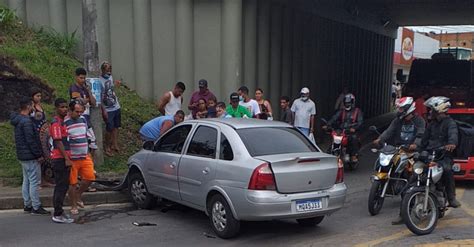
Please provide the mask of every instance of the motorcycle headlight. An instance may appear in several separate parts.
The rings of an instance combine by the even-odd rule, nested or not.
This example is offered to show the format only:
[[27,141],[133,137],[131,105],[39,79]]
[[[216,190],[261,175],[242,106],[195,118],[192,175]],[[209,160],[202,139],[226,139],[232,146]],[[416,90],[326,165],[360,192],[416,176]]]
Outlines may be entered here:
[[334,143],[337,144],[341,144],[343,137],[344,136],[335,136],[333,137],[334,139]]
[[424,169],[424,164],[421,162],[416,162],[413,167],[413,170],[415,174],[419,175],[423,173]]
[[381,153],[379,157],[379,162],[381,166],[387,166],[389,165],[391,160],[394,155],[392,154],[388,155]]

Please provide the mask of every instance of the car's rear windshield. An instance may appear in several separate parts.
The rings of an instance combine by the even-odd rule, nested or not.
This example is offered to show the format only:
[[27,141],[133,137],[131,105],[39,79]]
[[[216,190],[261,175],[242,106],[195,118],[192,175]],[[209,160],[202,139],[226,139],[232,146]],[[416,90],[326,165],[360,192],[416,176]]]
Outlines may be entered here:
[[462,122],[467,123],[473,126],[474,126],[474,115],[472,114],[450,114],[451,117],[455,120]]
[[318,150],[303,134],[296,129],[283,127],[279,128],[273,127],[263,127],[259,128],[239,129],[237,132],[242,140],[251,156],[257,156],[292,153],[313,152],[317,152]]

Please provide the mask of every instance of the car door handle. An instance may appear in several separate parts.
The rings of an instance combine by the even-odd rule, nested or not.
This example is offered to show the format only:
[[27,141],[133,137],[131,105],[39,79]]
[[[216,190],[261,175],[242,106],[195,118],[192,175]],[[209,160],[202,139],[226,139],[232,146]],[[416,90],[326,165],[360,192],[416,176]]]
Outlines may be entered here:
[[172,170],[173,169],[176,167],[176,162],[172,162],[169,166]]
[[207,167],[201,172],[205,175],[207,175],[210,171],[211,170]]

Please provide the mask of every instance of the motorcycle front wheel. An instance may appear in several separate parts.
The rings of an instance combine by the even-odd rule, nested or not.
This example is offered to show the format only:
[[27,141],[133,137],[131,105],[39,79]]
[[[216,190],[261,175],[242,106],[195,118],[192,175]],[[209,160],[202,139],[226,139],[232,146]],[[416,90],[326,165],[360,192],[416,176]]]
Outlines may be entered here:
[[[436,227],[439,215],[438,214],[438,210],[436,202],[436,198],[431,194],[427,195],[424,191],[414,191],[406,194],[402,200],[402,204],[401,215],[406,225],[410,231],[417,235],[423,235],[430,234]],[[428,202],[426,211],[423,210],[425,196],[428,196]]]
[[384,201],[384,197],[381,197],[384,185],[385,185],[385,181],[375,180],[372,184],[369,195],[368,203],[368,207],[369,213],[373,216],[379,214],[379,213],[382,208]]

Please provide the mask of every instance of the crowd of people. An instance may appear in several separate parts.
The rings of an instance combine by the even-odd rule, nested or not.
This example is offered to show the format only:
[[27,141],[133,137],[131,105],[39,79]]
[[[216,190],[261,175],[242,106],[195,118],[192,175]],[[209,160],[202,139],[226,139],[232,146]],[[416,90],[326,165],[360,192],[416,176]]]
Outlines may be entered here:
[[[155,141],[170,128],[183,121],[192,119],[215,118],[253,118],[265,120],[274,120],[273,115],[273,109],[270,101],[265,99],[263,89],[259,88],[255,89],[254,100],[250,95],[248,87],[242,86],[234,92],[230,94],[228,104],[223,101],[218,101],[216,96],[209,89],[207,80],[202,79],[198,81],[199,90],[192,93],[188,106],[190,113],[187,117],[182,109],[184,100],[182,95],[186,89],[185,84],[181,82],[176,83],[174,89],[164,94],[157,103],[158,110],[162,115],[149,121],[143,125],[139,132],[143,141]],[[280,98],[280,106],[282,113],[279,120],[295,126],[308,136],[313,132],[315,124],[316,107],[314,102],[309,98],[310,92],[308,88],[305,87],[300,90],[300,97],[296,99],[290,107],[290,99],[287,95]]]
[[[74,221],[62,208],[67,193],[71,204],[70,214],[79,214],[79,209],[85,206],[81,196],[96,178],[93,159],[97,146],[90,116],[90,108],[99,105],[106,126],[105,145],[105,154],[111,156],[120,152],[118,141],[119,129],[121,125],[121,107],[115,90],[122,82],[113,79],[111,63],[103,62],[100,67],[101,72],[100,79],[101,90],[100,99],[96,99],[86,81],[87,71],[81,67],[75,70],[75,81],[69,88],[69,99],[59,98],[55,100],[55,115],[50,123],[49,132],[51,143],[51,152],[45,156],[39,138],[39,133],[48,121],[41,103],[41,90],[35,89],[31,92],[31,98],[19,100],[19,110],[11,114],[11,123],[15,128],[15,139],[17,156],[22,166],[23,174],[22,192],[24,201],[24,211],[35,215],[50,215],[41,205],[38,192],[40,185],[47,186],[45,181],[41,182],[41,164],[48,158],[53,168],[55,185],[53,199],[54,210],[52,220],[58,223],[70,223]],[[257,88],[254,95],[255,99],[251,98],[249,89],[243,85],[229,96],[227,105],[224,101],[219,101],[209,88],[207,80],[203,79],[198,81],[199,90],[193,92],[187,106],[190,114],[186,115],[183,109],[185,84],[179,81],[171,91],[164,93],[157,103],[157,109],[162,115],[145,123],[138,132],[144,142],[155,141],[168,130],[178,123],[191,119],[214,118],[255,118],[269,121],[274,120],[274,112],[270,101],[265,99],[263,89]],[[433,97],[429,99],[424,95],[415,100],[410,97],[403,97],[396,100],[397,116],[390,126],[374,143],[379,144],[392,139],[397,143],[408,143],[412,151],[420,148],[431,149],[435,146],[444,145],[450,153],[456,146],[457,140],[456,123],[446,114],[450,106],[449,99],[442,97]],[[334,115],[323,128],[330,126],[347,130],[351,160],[357,162],[359,145],[357,133],[363,122],[363,112],[355,106],[355,96],[345,87],[336,101]],[[316,104],[310,99],[310,90],[305,87],[300,90],[300,96],[291,103],[288,96],[280,97],[280,120],[292,125],[309,137],[313,134],[315,127]],[[449,205],[453,207],[461,206],[455,199],[453,177],[451,169],[452,160],[448,157],[440,163],[445,167]],[[424,119],[431,119],[430,123],[426,126]]]
[[[103,62],[100,67],[101,73],[99,78],[101,87],[100,99],[96,99],[86,81],[87,71],[83,68],[76,68],[75,73],[75,81],[68,89],[69,99],[57,98],[54,103],[55,107],[55,115],[49,123],[41,102],[41,89],[32,89],[31,98],[19,99],[19,111],[11,113],[11,123],[14,127],[17,158],[22,166],[23,177],[22,192],[24,203],[24,211],[36,215],[50,215],[50,212],[42,207],[39,197],[39,189],[43,186],[52,186],[45,182],[39,183],[43,179],[41,169],[47,159],[51,165],[54,175],[54,189],[53,202],[54,210],[52,218],[53,222],[62,223],[72,223],[74,220],[62,210],[66,194],[69,198],[71,207],[70,214],[75,215],[79,213],[79,208],[85,208],[81,195],[86,191],[95,191],[89,186],[96,178],[93,159],[94,153],[98,148],[91,122],[90,113],[90,108],[98,105],[99,100],[103,118],[106,127],[105,144],[105,154],[110,155],[120,152],[118,141],[118,130],[121,126],[121,116],[120,105],[114,88],[119,86],[121,82],[113,80],[111,63]],[[46,125],[48,129],[49,142],[48,150],[44,153],[40,133]]]
[[[55,107],[55,115],[49,122],[41,103],[41,89],[33,89],[29,98],[19,100],[19,110],[11,114],[11,123],[14,127],[17,156],[23,168],[23,180],[22,191],[24,202],[24,211],[36,215],[49,215],[50,213],[41,206],[38,189],[48,186],[54,186],[53,204],[54,208],[52,220],[58,223],[70,223],[74,221],[63,209],[64,200],[68,194],[71,207],[70,214],[75,215],[85,206],[81,195],[86,191],[95,189],[89,187],[96,177],[93,160],[97,147],[95,136],[90,115],[91,107],[97,107],[101,110],[106,129],[104,148],[106,156],[112,156],[120,152],[118,138],[121,125],[121,107],[115,90],[122,82],[113,79],[111,63],[103,62],[100,66],[101,73],[99,77],[101,88],[100,98],[96,99],[89,85],[86,81],[87,71],[83,68],[76,68],[74,77],[75,82],[70,85],[68,92],[69,99],[57,98],[54,103]],[[183,92],[187,89],[183,82],[176,83],[174,89],[164,94],[157,103],[157,108],[161,115],[143,125],[139,132],[143,141],[154,141],[173,126],[185,120],[208,118],[253,118],[273,120],[273,111],[270,101],[265,99],[263,89],[259,88],[255,90],[255,99],[252,99],[248,88],[244,85],[230,95],[229,102],[219,101],[209,89],[207,80],[203,79],[198,82],[199,90],[193,92],[187,107],[191,114],[186,116],[183,110]],[[290,99],[287,95],[280,98],[281,115],[280,120],[293,125],[307,135],[313,132],[316,112],[316,105],[309,97],[309,89],[305,87],[301,91],[301,97],[295,100],[290,108]],[[47,162],[51,164],[54,175],[54,184],[47,183],[42,175],[42,165]],[[49,144],[46,151],[40,136],[44,129],[48,130]]]

